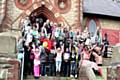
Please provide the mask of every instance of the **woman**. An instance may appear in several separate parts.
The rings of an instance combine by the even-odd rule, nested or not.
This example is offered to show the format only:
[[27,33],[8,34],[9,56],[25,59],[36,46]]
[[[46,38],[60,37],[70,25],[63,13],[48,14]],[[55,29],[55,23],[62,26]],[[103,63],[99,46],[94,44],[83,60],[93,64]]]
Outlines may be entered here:
[[57,53],[56,51],[57,55],[56,53],[56,60],[55,58],[56,64],[56,72],[59,73],[60,73],[61,69],[62,57],[62,53],[63,53],[61,48],[59,48],[61,47],[57,48]]
[[65,77],[67,76],[68,77],[69,76],[70,68],[70,52],[69,48],[66,48],[66,49],[63,55],[63,73]]
[[75,51],[76,50],[73,50],[71,51],[70,60],[71,65],[70,70],[70,77],[76,76],[75,77],[77,76],[77,70],[76,72],[77,64],[76,60],[77,61],[76,59],[76,55],[77,55]]

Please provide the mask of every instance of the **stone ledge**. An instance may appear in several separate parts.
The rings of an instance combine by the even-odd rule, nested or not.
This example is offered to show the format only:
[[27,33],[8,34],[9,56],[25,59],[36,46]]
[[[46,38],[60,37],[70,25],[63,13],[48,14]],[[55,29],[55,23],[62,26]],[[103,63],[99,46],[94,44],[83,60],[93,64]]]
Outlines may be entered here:
[[0,80],[5,80],[7,77],[8,70],[6,69],[0,69]]

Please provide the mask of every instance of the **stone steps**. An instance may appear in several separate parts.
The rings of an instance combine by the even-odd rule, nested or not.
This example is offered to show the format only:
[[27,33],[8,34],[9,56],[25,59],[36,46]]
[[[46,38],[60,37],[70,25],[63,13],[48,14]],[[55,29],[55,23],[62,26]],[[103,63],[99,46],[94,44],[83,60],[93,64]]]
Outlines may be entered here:
[[[74,78],[69,77],[65,77],[53,76],[54,77],[46,76],[42,77],[44,76],[40,76],[39,80],[79,80]],[[103,77],[102,75],[102,77],[98,76],[96,76],[97,80],[107,80],[107,67],[106,66],[102,66]],[[28,75],[26,79],[23,80],[34,80],[34,76],[32,75]],[[83,76],[79,79],[82,80],[88,80],[87,77]]]
[[[53,77],[51,77],[45,76],[47,77],[40,76],[39,80],[78,80],[78,79],[67,77],[55,77],[57,76]],[[28,76],[27,79],[23,79],[26,80],[34,80],[34,77],[32,76]]]
[[[40,80],[78,80],[78,79],[67,77],[55,77],[57,76],[53,77],[45,77],[41,76],[39,79]],[[98,76],[96,76],[97,78],[97,80],[105,80],[107,79],[103,78],[107,76],[102,77]],[[23,79],[26,80],[34,80],[34,77],[32,76],[28,76],[27,79]],[[83,77],[81,77],[81,80],[87,80],[87,78]]]

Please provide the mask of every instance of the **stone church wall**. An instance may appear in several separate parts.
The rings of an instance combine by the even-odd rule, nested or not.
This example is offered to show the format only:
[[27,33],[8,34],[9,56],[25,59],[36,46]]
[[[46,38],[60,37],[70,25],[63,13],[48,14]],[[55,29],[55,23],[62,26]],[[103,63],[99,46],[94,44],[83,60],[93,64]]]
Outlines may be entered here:
[[[82,21],[80,21],[82,18],[81,19],[82,15],[82,0],[72,0],[68,1],[71,2],[66,6],[71,8],[66,12],[64,13],[57,8],[56,5],[58,5],[54,2],[59,0],[44,0],[45,2],[45,6],[51,10],[54,14],[57,19],[65,25],[76,29],[80,29],[81,24],[79,23]],[[19,25],[21,18],[22,18],[28,15],[35,9],[39,7],[40,7],[41,0],[33,0],[31,5],[25,9],[21,9],[18,7],[19,5],[15,3],[17,2],[14,2],[19,0],[7,0],[7,8],[5,20],[2,22],[4,22],[3,25],[4,23],[3,27],[6,29],[19,29]],[[30,1],[32,0],[27,0]]]
[[[82,27],[82,29],[86,29],[84,28],[89,26],[90,19],[91,21],[92,19],[96,22],[96,26],[99,27],[101,27],[101,34],[104,38],[104,33],[107,33],[109,37],[109,39],[111,43],[111,45],[116,45],[116,43],[120,43],[120,21],[116,19],[112,19],[111,16],[108,20],[106,17],[105,19],[103,15],[103,18],[101,17],[102,18],[96,17],[93,15],[92,16],[94,17],[90,17],[86,16],[88,17],[85,16],[83,20]],[[89,16],[91,16],[90,14]]]

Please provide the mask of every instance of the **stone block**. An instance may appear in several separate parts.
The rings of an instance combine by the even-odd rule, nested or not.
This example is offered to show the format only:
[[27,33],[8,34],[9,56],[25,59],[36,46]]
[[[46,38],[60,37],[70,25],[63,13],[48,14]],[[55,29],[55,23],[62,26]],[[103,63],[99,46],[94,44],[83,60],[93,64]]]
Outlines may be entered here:
[[8,70],[6,69],[0,69],[0,80],[5,80],[7,77]]
[[111,64],[116,64],[114,63],[119,64],[120,64],[120,51],[119,53],[120,46],[115,46],[117,47],[113,47],[112,52],[113,50],[111,61],[110,60]]
[[19,34],[14,32],[2,32],[4,33],[0,33],[0,55],[2,53],[6,54],[4,53],[8,54],[12,53],[16,53],[16,44],[18,40],[19,36]]
[[91,67],[87,66],[81,66],[81,69],[79,71],[79,80],[96,80],[96,77]]

